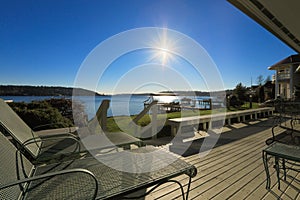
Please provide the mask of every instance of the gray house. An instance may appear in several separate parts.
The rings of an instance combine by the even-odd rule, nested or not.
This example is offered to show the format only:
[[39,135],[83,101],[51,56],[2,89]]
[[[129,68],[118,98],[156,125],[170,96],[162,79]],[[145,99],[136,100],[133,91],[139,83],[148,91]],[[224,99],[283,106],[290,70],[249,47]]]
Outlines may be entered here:
[[297,93],[300,88],[300,54],[295,54],[297,55],[292,55],[284,59],[273,65],[268,68],[270,70],[275,70],[275,75],[273,76],[273,80],[275,83],[275,97],[276,97],[280,96],[281,98],[288,99],[294,99]]

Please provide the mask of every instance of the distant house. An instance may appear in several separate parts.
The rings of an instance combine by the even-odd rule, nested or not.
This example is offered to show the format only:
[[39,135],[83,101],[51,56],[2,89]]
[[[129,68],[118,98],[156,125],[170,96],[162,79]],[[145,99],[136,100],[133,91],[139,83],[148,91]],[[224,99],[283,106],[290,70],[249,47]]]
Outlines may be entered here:
[[295,98],[295,93],[296,95],[299,91],[300,87],[300,54],[295,54],[297,55],[292,55],[284,59],[273,65],[268,68],[270,70],[274,70],[276,71],[274,77],[273,75],[273,80],[275,83],[275,97],[279,97],[286,99],[291,99]]
[[261,85],[253,85],[248,89],[251,91],[253,99],[252,97],[252,99],[254,102],[258,102],[261,103],[267,100],[274,99],[275,97],[275,83],[274,85],[273,81],[268,81]]
[[275,85],[272,81],[268,81],[263,85],[263,89],[264,101],[268,100],[276,98],[275,97]]

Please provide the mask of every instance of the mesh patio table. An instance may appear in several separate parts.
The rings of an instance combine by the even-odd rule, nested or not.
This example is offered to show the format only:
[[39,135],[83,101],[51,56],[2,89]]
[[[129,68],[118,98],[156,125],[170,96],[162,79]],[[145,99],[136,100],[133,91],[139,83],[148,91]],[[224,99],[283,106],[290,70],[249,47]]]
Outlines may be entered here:
[[[269,146],[265,149],[264,149],[262,153],[264,165],[267,177],[267,181],[266,188],[270,190],[270,185],[271,183],[269,170],[268,165],[268,156],[271,156],[275,158],[275,166],[277,177],[278,185],[278,189],[280,189],[280,177],[279,172],[280,174],[280,168],[282,168],[284,173],[284,178],[286,181],[286,171],[287,167],[286,166],[286,162],[292,161],[296,162],[300,162],[300,146],[290,145],[285,144],[277,142],[275,142]],[[279,161],[282,160],[282,165],[281,167]],[[289,169],[298,171],[297,169],[289,168]]]
[[[191,178],[195,176],[197,172],[196,168],[192,165],[184,161],[180,157],[161,148],[156,148],[152,146],[147,146],[140,148],[113,153],[101,154],[94,157],[89,157],[72,161],[67,161],[58,165],[53,164],[37,168],[35,174],[39,175],[50,171],[64,169],[80,168],[88,170],[96,177],[98,184],[97,199],[124,199],[126,195],[154,186],[147,192],[144,192],[142,196],[146,195],[162,184],[169,182],[176,182],[179,186],[183,199],[188,199],[188,195],[191,182]],[[25,199],[33,199],[37,198],[42,199],[43,195],[46,195],[50,193],[56,193],[56,190],[61,190],[61,187],[52,187],[55,182],[55,177],[48,181],[36,181],[35,183],[31,183],[30,189],[27,194],[28,198]],[[182,184],[174,178],[183,174],[187,175],[189,179],[186,194],[184,192]],[[68,191],[72,189],[67,187],[63,190],[70,193],[69,198],[76,199],[76,195],[77,191]],[[79,182],[81,183],[83,188],[88,183],[84,183],[84,179]],[[65,181],[69,181],[66,177]],[[74,184],[78,184],[76,181]]]

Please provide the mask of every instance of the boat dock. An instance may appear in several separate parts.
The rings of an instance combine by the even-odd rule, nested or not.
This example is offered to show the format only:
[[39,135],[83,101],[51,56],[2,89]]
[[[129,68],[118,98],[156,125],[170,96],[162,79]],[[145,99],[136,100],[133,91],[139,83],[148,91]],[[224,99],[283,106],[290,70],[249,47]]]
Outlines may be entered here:
[[[170,102],[172,103],[157,102],[158,110],[162,112],[179,112],[182,110],[211,110],[213,106],[212,105],[212,100],[210,99],[200,99],[196,100],[188,99],[183,98],[180,102]],[[148,107],[152,102],[153,101],[148,101],[144,102],[144,108]]]

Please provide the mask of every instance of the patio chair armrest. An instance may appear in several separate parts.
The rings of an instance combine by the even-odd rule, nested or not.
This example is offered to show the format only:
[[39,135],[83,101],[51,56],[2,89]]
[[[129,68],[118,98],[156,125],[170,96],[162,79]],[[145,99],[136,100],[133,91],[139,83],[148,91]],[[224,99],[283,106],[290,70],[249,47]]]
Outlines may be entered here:
[[52,134],[42,135],[37,136],[43,140],[52,139],[56,139],[54,138],[58,139],[66,137],[67,138],[74,138],[76,141],[77,139],[78,141],[79,137],[72,133],[63,133],[55,134],[56,133]]
[[[56,122],[58,123],[51,123],[39,125],[32,128],[32,130],[36,131],[38,129],[46,127],[50,127],[54,125],[64,125],[64,123],[60,122]],[[68,127],[70,132],[71,132],[71,126]]]
[[[43,137],[34,137],[27,140],[21,145],[21,148],[25,148],[25,146],[35,143],[43,142],[51,140],[55,140],[64,139],[69,139],[74,140],[76,144],[76,149],[75,147],[74,152],[80,152],[80,143],[79,138],[78,138],[72,134],[68,133],[64,134],[58,135],[50,135]],[[42,146],[44,147],[39,147],[42,148],[46,148],[49,146]]]
[[[49,178],[55,177],[58,176],[63,176],[67,174],[77,173],[81,173],[85,175],[83,176],[89,177],[90,181],[91,185],[93,180],[94,184],[93,190],[94,189],[91,199],[95,199],[97,194],[98,188],[98,182],[94,174],[88,170],[79,168],[75,168],[77,169],[69,169],[53,172],[48,173],[31,177],[18,180],[0,185],[0,190],[1,190],[18,185],[25,183],[29,183],[33,181],[44,179],[46,179],[45,181],[51,180]],[[76,175],[71,177],[75,177],[76,179]],[[50,195],[51,197],[51,194],[47,194]],[[79,184],[78,184],[76,185],[81,185]]]
[[188,170],[189,171],[185,174],[192,178],[194,178],[197,174],[197,168],[194,166],[193,166]]
[[77,134],[78,127],[73,126],[69,126],[69,127],[60,128],[46,129],[34,131],[38,136],[43,137],[50,135],[61,135],[66,134],[68,134],[66,133],[71,134],[77,137],[78,133]]

